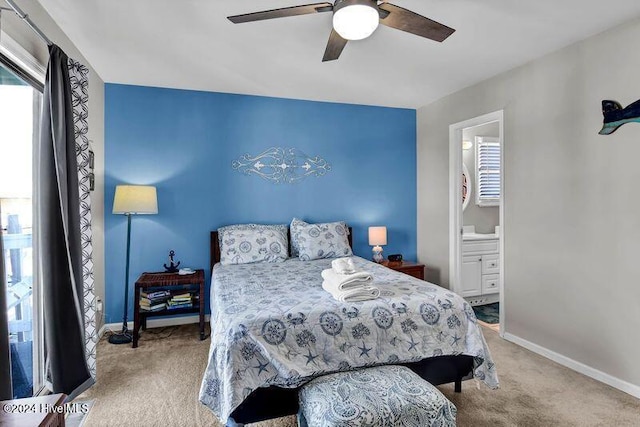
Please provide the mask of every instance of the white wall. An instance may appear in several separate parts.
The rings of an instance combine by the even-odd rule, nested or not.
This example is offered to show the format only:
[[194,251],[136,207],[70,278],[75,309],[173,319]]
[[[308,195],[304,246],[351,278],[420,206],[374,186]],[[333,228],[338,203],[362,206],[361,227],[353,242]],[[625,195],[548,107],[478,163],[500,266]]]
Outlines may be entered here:
[[640,339],[640,292],[638,258],[640,251],[640,199],[637,186],[640,181],[640,123],[627,124],[610,136],[597,135],[602,124],[601,103],[602,99],[615,99],[626,105],[640,98],[640,19],[631,22],[444,98],[418,111],[418,259],[429,266],[428,279],[448,286],[448,125],[504,108],[504,163],[505,310],[505,326],[507,332],[634,385],[640,391]]
[[473,148],[466,150],[462,150],[463,163],[466,165],[469,172],[469,177],[472,188],[471,199],[463,213],[463,225],[471,225],[475,226],[476,232],[485,234],[490,233],[494,233],[495,227],[499,225],[499,206],[484,206],[480,207],[476,203],[477,188],[476,175],[476,152],[475,137],[499,137],[499,122],[495,122],[469,128],[463,130],[463,140],[467,140],[473,142]]
[[[93,252],[95,288],[96,295],[104,300],[104,234],[103,229],[104,205],[104,82],[38,2],[37,1],[16,1],[20,7],[48,37],[65,51],[67,55],[89,67],[89,123],[88,136],[91,141],[95,156],[95,191],[91,192],[92,210]],[[48,49],[46,45],[28,26],[13,13],[4,10],[2,17],[2,30],[29,52],[42,64],[46,67],[48,60]],[[97,320],[99,328],[103,322],[102,316]]]

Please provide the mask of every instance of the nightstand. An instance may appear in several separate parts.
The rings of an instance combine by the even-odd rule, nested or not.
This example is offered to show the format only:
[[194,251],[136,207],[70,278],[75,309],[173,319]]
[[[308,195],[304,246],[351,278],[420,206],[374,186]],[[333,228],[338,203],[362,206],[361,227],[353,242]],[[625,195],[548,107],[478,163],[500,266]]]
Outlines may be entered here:
[[419,279],[424,280],[424,271],[426,265],[408,261],[392,262],[385,260],[380,264],[389,268],[406,274],[415,277]]
[[[134,326],[132,344],[133,349],[138,346],[139,332],[139,328],[146,329],[147,317],[163,316],[167,316],[191,313],[199,313],[200,340],[205,340],[204,309],[204,270],[198,269],[193,274],[181,275],[177,273],[143,273],[138,279],[135,284],[134,315]],[[192,306],[187,308],[165,309],[157,311],[145,311],[140,308],[140,297],[141,290],[149,291],[150,289],[154,290],[165,289],[176,290],[176,289],[188,291],[192,296]],[[197,302],[195,297],[197,293]]]

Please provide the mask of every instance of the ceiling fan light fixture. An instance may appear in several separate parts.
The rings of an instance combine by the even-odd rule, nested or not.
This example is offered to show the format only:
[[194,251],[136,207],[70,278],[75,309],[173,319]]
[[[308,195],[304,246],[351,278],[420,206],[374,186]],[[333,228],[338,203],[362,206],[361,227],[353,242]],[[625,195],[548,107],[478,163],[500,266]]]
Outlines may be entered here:
[[376,2],[371,0],[344,0],[336,2],[334,7],[333,26],[336,32],[345,40],[361,40],[370,36],[377,28],[379,24],[379,14]]

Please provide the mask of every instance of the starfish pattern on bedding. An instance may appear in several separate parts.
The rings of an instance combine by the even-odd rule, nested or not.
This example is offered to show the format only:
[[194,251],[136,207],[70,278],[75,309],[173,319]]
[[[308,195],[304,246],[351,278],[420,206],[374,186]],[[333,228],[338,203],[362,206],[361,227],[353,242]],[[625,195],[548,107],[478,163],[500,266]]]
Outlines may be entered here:
[[269,372],[267,368],[269,362],[262,363],[260,361],[258,366],[254,366],[254,369],[259,369],[258,374],[259,376],[263,371],[268,372]]
[[461,339],[461,337],[458,337],[456,333],[452,338],[452,340],[453,338],[452,345],[456,345],[456,347],[458,343]]
[[372,349],[373,348],[367,348],[364,342],[362,347],[357,347],[361,350],[360,357],[366,356],[370,358],[369,353]]
[[412,350],[416,349],[416,347],[420,342],[415,342],[412,335],[410,341],[408,341],[409,345],[409,346],[408,350]]
[[308,355],[305,355],[303,356],[307,358],[307,360],[306,364],[308,365],[310,362],[314,362],[317,357],[320,357],[317,355],[312,355],[312,354],[309,348],[308,353]]

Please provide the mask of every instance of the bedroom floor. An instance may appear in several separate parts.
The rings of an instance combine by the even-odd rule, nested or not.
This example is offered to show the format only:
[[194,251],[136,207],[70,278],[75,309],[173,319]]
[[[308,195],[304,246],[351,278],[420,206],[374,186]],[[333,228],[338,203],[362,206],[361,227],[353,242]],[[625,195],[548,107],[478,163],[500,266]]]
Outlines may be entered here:
[[[640,400],[561,366],[518,346],[503,340],[492,330],[483,327],[483,332],[491,350],[501,383],[501,390],[491,391],[471,380],[463,383],[463,393],[455,394],[452,385],[440,386],[441,391],[458,407],[458,426],[547,426],[551,425],[572,426],[637,426],[640,412]],[[97,351],[98,378],[95,386],[77,399],[96,399],[84,427],[103,426],[220,426],[210,411],[197,401],[202,374],[205,368],[210,340],[198,341],[196,324],[177,327],[153,329],[144,334],[137,349],[126,346],[112,346],[104,339],[99,343]],[[253,424],[254,427],[295,427],[295,417]]]
[[499,303],[493,303],[485,305],[478,306],[474,306],[473,309],[480,324],[498,333],[500,328],[499,321]]

